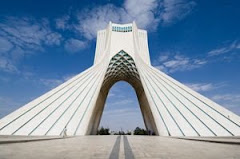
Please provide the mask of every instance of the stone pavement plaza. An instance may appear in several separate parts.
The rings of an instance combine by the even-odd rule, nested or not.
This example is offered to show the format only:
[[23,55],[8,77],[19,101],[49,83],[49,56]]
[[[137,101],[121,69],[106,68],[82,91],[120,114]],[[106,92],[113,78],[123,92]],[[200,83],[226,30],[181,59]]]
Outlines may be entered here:
[[0,136],[0,159],[34,159],[38,158],[45,159],[43,158],[52,159],[76,159],[97,158],[106,159],[110,158],[114,159],[121,158],[126,158],[130,159],[135,158],[156,158],[169,159],[173,158],[182,159],[204,159],[208,158],[225,159],[236,159],[240,158],[240,137],[230,138],[177,138],[153,136],[114,136],[82,136],[62,138],[60,137],[47,137],[43,138],[39,137],[12,137]]

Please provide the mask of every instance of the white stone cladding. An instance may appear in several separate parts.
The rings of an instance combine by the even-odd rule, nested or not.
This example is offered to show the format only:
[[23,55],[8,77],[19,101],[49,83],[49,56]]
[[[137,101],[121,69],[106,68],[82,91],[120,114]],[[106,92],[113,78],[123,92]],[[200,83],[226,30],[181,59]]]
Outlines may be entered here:
[[85,71],[77,75],[71,79],[18,109],[0,120],[0,135],[62,135],[65,126],[67,130],[67,135],[83,135],[96,134],[99,125],[107,95],[112,85],[121,80],[128,81],[134,88],[137,95],[144,120],[147,129],[152,131],[161,136],[236,136],[240,135],[240,117],[221,106],[184,85],[162,72],[151,66],[149,55],[147,32],[137,28],[135,22],[128,24],[115,24],[110,22],[106,29],[98,31],[97,38],[94,65]]

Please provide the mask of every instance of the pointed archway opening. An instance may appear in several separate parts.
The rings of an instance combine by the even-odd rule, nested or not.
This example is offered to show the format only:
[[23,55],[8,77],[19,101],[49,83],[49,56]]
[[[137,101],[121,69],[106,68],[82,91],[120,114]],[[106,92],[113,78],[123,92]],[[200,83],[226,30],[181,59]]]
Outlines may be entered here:
[[143,128],[146,129],[145,126],[141,112],[136,94],[133,87],[128,83],[124,81],[119,81],[112,86],[107,97],[99,127],[109,128],[112,131],[117,132],[122,131],[127,132],[131,131],[131,132],[137,127]]
[[97,132],[100,122],[104,108],[107,97],[109,93],[109,91],[114,84],[120,81],[124,81],[130,84],[135,91],[141,111],[147,131],[153,132],[154,134],[158,135],[158,133],[153,115],[148,101],[142,84],[141,81],[141,77],[140,77],[134,60],[129,54],[122,50],[121,51],[114,55],[111,59],[105,74],[104,80],[97,99],[91,118],[86,134],[93,134],[93,135],[97,134]]

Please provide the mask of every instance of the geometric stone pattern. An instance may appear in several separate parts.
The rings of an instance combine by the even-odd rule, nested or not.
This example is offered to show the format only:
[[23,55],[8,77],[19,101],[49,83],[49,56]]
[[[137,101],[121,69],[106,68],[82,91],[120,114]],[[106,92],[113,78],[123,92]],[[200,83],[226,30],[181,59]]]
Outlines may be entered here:
[[131,56],[130,56],[125,52],[122,50],[114,56],[110,61],[105,77],[105,81],[109,80],[111,78],[118,79],[122,79],[127,77],[128,78],[134,77],[139,80],[139,75],[135,64],[134,61]]
[[135,22],[128,24],[114,24],[110,22],[106,29],[98,31],[95,57],[93,66],[57,87],[44,94],[38,98],[28,103],[0,120],[0,135],[46,135],[50,136],[57,135],[61,135],[66,129],[69,136],[96,134],[101,118],[107,96],[112,85],[121,80],[128,82],[135,89],[146,128],[161,136],[236,136],[240,135],[240,117],[221,106],[184,85],[162,72],[158,70],[151,65],[147,39],[147,32],[137,28]]

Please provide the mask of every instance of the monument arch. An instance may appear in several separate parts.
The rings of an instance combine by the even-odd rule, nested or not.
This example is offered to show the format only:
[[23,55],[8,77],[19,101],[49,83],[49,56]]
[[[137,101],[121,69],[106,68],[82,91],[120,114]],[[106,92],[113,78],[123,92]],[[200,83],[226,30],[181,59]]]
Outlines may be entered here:
[[69,80],[32,101],[8,115],[0,120],[0,135],[61,135],[66,128],[69,135],[83,135],[96,134],[102,113],[105,101],[109,90],[114,83],[120,80],[126,81],[134,87],[139,101],[146,128],[153,131],[158,135],[163,136],[235,136],[240,135],[240,117],[209,99],[196,92],[155,68],[151,64],[149,54],[147,32],[137,28],[135,22],[127,24],[115,24],[110,22],[106,29],[98,31],[94,63],[93,66]]

